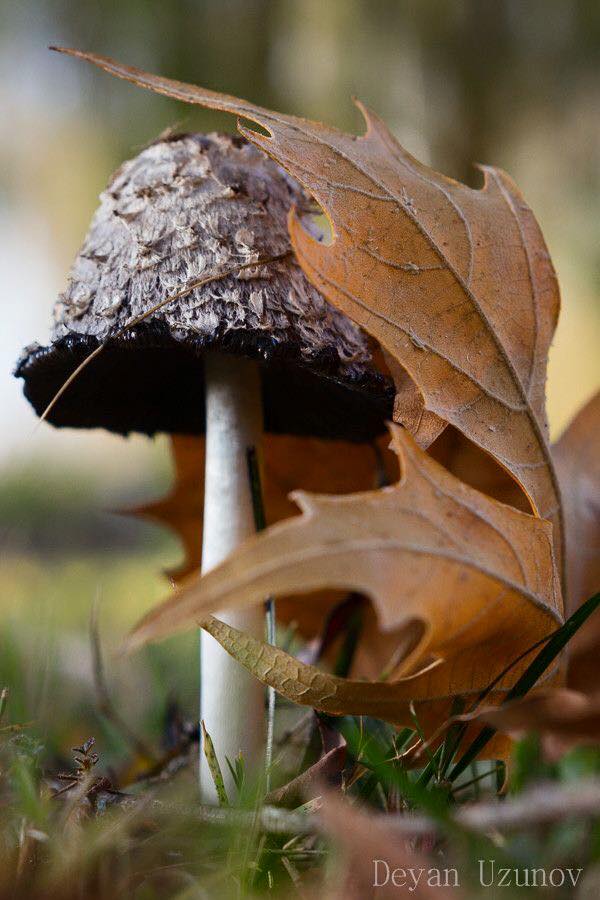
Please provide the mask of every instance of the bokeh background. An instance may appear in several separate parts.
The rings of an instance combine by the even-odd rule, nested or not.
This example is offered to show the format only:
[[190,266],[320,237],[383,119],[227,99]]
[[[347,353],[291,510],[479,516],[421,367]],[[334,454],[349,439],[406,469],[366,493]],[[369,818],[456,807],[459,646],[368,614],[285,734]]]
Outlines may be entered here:
[[94,733],[108,758],[122,750],[123,735],[98,715],[94,702],[87,629],[91,603],[99,597],[102,635],[108,655],[108,679],[120,708],[136,729],[157,735],[165,708],[172,698],[193,715],[195,636],[183,636],[125,662],[109,654],[138,614],[166,590],[160,569],[177,561],[180,551],[175,541],[155,528],[118,517],[109,511],[160,495],[170,481],[167,441],[38,428],[11,370],[22,347],[36,339],[45,343],[54,296],[60,291],[102,189],[113,169],[169,126],[196,130],[233,129],[229,117],[191,108],[142,91],[46,49],[53,42],[101,52],[155,71],[354,130],[362,126],[350,96],[357,95],[380,113],[411,152],[446,173],[476,186],[481,180],[472,162],[496,163],[514,176],[540,221],[560,279],[564,307],[550,359],[548,402],[553,437],[600,384],[600,3],[591,0],[189,0],[2,0],[0,44],[0,290],[2,294],[0,329],[0,683],[10,684],[12,718],[35,721],[51,753],[60,756],[68,747]]

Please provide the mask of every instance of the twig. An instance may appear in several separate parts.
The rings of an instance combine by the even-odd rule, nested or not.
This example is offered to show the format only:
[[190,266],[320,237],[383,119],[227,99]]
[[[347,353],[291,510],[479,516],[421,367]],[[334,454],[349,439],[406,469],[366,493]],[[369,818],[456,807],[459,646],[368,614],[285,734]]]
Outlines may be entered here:
[[256,813],[256,811],[205,805],[196,805],[192,806],[142,798],[138,799],[127,799],[120,804],[120,808],[126,810],[135,810],[138,806],[143,813],[176,815],[183,819],[188,818],[193,821],[208,825],[242,828],[252,828],[258,818],[259,829],[274,835],[303,835],[315,833],[318,829],[318,824],[315,818],[306,814],[266,805]]
[[549,783],[539,785],[510,800],[496,801],[478,804],[462,809],[456,816],[457,821],[476,831],[524,829],[560,822],[569,817],[580,818],[600,816],[600,779],[590,779],[567,785],[560,785]]
[[[478,833],[497,831],[513,831],[552,824],[568,818],[600,817],[600,779],[591,779],[568,785],[543,784],[509,800],[479,803],[460,809],[448,820]],[[177,814],[208,825],[220,825],[244,828],[252,828],[257,814],[253,811],[207,806],[186,807],[157,800],[152,801],[127,799],[120,804],[121,808],[134,809],[138,805],[146,812]],[[319,815],[299,812],[265,805],[258,813],[259,826],[263,831],[276,835],[290,834],[299,836],[320,833],[323,829]],[[400,838],[434,836],[444,827],[429,817],[416,813],[388,814],[374,815],[373,820],[389,828],[391,836]]]
[[300,875],[288,856],[282,856],[281,863],[286,870],[296,890],[296,892],[301,893],[301,880]]

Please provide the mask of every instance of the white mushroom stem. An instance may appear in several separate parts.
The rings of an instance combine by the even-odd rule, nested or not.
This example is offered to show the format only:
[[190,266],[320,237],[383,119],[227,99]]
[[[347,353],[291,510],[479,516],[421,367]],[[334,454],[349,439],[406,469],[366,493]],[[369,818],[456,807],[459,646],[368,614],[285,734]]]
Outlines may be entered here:
[[[263,428],[259,373],[257,364],[246,359],[212,353],[205,360],[206,431],[205,493],[202,556],[202,573],[208,572],[223,560],[245,539],[255,531],[247,452],[249,447],[260,447]],[[248,772],[257,774],[264,760],[265,738],[265,688],[225,651],[213,637],[202,630],[200,654],[201,679],[200,714],[212,739],[230,798],[235,797],[235,788],[225,758],[233,761],[241,750]],[[264,640],[265,620],[262,605],[248,611],[217,614],[223,621]],[[216,801],[216,792],[202,747],[200,761],[200,789],[203,801]]]

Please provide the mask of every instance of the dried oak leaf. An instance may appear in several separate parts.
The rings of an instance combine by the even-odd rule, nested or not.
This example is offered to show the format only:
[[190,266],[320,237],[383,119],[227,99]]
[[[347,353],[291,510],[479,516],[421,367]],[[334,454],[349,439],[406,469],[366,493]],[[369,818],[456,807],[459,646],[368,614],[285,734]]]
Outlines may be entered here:
[[[282,435],[265,435],[262,457],[262,481],[267,525],[298,514],[298,506],[288,497],[295,488],[320,493],[344,494],[373,489],[382,482],[389,483],[397,477],[397,457],[386,447],[390,439],[383,437],[369,445]],[[169,528],[180,539],[184,552],[183,562],[165,572],[176,585],[200,570],[204,497],[204,439],[197,436],[175,435],[170,441],[174,472],[173,484],[166,496],[138,507],[121,510],[121,514],[149,519]],[[277,619],[280,624],[293,624],[299,633],[318,647],[321,642],[316,637],[325,629],[329,633],[317,655],[320,660],[344,628],[343,618],[333,629],[331,620],[349,603],[355,605],[361,598],[343,591],[319,590],[299,602],[297,597],[277,597]],[[360,643],[355,652],[353,668],[360,676],[375,679],[397,659],[403,660],[409,641],[412,645],[421,635],[420,623],[410,622],[402,629],[382,634],[370,604],[364,606]]]
[[[191,579],[170,599],[146,615],[130,636],[130,648],[200,622],[260,679],[293,700],[332,713],[368,714],[397,723],[406,719],[409,701],[431,701],[481,690],[514,658],[562,622],[562,602],[555,569],[550,523],[509,508],[461,483],[417,446],[407,430],[392,425],[393,448],[401,462],[402,478],[396,485],[378,490],[342,496],[311,495],[301,491],[292,494],[303,515],[279,523],[245,542],[229,559],[201,578]],[[423,624],[419,641],[410,644],[392,684],[337,679],[232,629],[206,617],[211,612],[261,603],[265,596],[307,592],[327,587],[359,591],[371,599],[383,632],[396,630],[417,619]],[[443,664],[418,671],[419,663],[433,656],[443,660]],[[513,682],[520,670],[516,668],[497,686],[500,691]]]
[[175,584],[193,572],[199,571],[201,561],[204,496],[205,451],[204,440],[195,436],[177,435],[170,439],[171,453],[174,471],[174,478],[172,487],[164,497],[133,508],[119,510],[121,514],[150,520],[169,527],[177,536],[181,542],[184,553],[184,560],[175,568],[170,569],[165,572]]
[[331,224],[333,239],[330,245],[313,239],[292,210],[289,227],[296,255],[308,277],[334,304],[378,340],[384,349],[408,372],[424,397],[425,421],[432,416],[454,425],[505,467],[523,488],[536,514],[553,522],[559,568],[562,564],[562,517],[559,489],[549,448],[544,403],[547,355],[559,312],[559,295],[555,274],[539,227],[513,181],[500,170],[484,166],[484,187],[475,191],[424,166],[403,149],[379,118],[357,102],[368,128],[360,138],[302,118],[276,113],[237,98],[150,74],[100,56],[65,50],[133,83],[183,101],[225,111],[258,124],[268,132],[268,136],[239,125],[241,132],[292,174],[320,204]]
[[585,405],[567,427],[554,447],[554,455],[564,498],[565,516],[567,524],[566,535],[569,608],[571,612],[600,589],[600,391]]
[[458,721],[485,723],[504,733],[538,732],[552,745],[552,749],[564,752],[573,747],[582,744],[598,745],[600,741],[600,696],[590,697],[579,692],[563,688],[548,688],[538,690],[533,694],[496,707],[485,707],[469,715],[456,717]]
[[[341,441],[327,441],[307,437],[267,434],[264,439],[261,456],[262,480],[266,521],[271,524],[297,514],[299,509],[289,496],[294,489],[301,489],[313,492],[339,494],[369,490],[397,478],[397,458],[388,448],[389,439],[383,436],[370,444],[358,444]],[[204,439],[196,436],[177,435],[171,438],[171,448],[174,470],[173,486],[165,497],[122,512],[128,515],[150,519],[170,528],[180,539],[184,552],[184,560],[166,573],[176,584],[200,570],[204,495]],[[329,611],[346,596],[338,591],[318,591],[300,607],[296,599],[277,597],[277,618],[283,622],[295,621],[301,634],[311,638],[318,634]]]
[[[574,417],[552,448],[552,454],[560,483],[565,517],[567,590],[567,611],[571,613],[600,588],[600,391]],[[526,511],[522,497],[516,485],[495,462],[452,427],[448,427],[429,447],[429,453],[461,480],[503,502]]]
[[[572,421],[554,447],[554,453],[564,499],[566,530],[567,567],[569,609],[570,613],[600,589],[600,393],[597,393],[584,407]],[[600,613],[596,613],[576,635],[570,647],[569,685],[587,693],[600,690],[598,655],[600,651]]]
[[[600,439],[600,392],[582,408],[551,449],[558,475],[564,503],[566,544],[566,565],[568,584],[568,612],[573,613],[577,607],[600,589],[600,455],[598,443]],[[503,469],[450,425],[429,448],[428,452],[462,481],[504,503],[527,512],[526,500],[517,485]],[[600,613],[596,613],[575,636],[569,646],[568,684],[587,695],[600,690],[599,670],[597,660],[600,647]],[[355,674],[372,678],[383,670],[392,651],[390,640],[394,635],[381,635],[368,617],[358,650]]]

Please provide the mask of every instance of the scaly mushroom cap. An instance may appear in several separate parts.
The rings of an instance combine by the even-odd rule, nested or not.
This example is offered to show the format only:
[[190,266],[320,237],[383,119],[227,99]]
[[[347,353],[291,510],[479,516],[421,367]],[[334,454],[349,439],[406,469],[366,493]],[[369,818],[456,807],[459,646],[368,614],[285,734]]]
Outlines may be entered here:
[[260,360],[266,431],[365,441],[379,433],[392,410],[393,387],[373,366],[365,335],[346,317],[328,304],[306,279],[291,253],[284,259],[244,269],[204,285],[155,312],[142,323],[117,334],[128,322],[197,279],[290,251],[286,217],[292,204],[306,206],[306,195],[284,171],[245,140],[235,136],[190,134],[162,138],[120,167],[101,196],[100,205],[70,275],[68,287],[55,306],[51,345],[26,347],[14,373],[25,380],[25,393],[39,415],[78,365],[104,341],[106,346],[69,386],[47,417],[55,426],[100,427],[119,433],[201,433],[204,428],[203,352],[210,349]]

